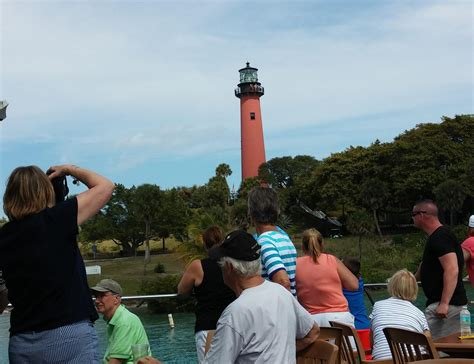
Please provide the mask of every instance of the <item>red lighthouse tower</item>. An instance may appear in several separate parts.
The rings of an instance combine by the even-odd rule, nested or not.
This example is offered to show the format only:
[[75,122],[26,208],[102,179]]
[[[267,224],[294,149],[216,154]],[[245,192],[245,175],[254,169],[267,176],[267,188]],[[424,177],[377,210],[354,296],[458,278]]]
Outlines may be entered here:
[[258,69],[251,67],[247,61],[246,67],[239,70],[240,76],[240,82],[235,90],[235,96],[240,99],[241,121],[241,152],[242,180],[251,177],[257,176],[259,166],[266,161],[260,104],[260,97],[264,95],[264,89],[258,81],[257,73]]

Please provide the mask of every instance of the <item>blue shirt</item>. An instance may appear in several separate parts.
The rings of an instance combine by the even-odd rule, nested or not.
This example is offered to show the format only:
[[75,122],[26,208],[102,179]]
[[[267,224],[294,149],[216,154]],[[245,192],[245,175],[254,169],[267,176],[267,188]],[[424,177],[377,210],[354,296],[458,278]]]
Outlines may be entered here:
[[349,310],[355,319],[355,328],[359,330],[360,329],[366,329],[370,328],[370,321],[367,314],[366,309],[364,302],[364,283],[362,278],[359,278],[359,287],[357,291],[350,291],[343,288],[343,293],[347,300],[349,306]]
[[278,231],[268,231],[261,234],[257,237],[257,241],[261,245],[262,277],[271,280],[273,274],[282,269],[285,269],[290,281],[291,293],[296,296],[295,277],[297,252],[292,242],[287,234],[278,227]]

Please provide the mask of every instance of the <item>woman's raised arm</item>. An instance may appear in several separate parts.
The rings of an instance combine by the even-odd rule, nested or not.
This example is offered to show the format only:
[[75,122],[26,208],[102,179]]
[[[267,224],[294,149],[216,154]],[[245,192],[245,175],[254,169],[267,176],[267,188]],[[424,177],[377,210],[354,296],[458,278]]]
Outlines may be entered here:
[[50,179],[67,175],[69,175],[86,185],[89,189],[77,195],[78,209],[77,224],[80,225],[93,216],[108,202],[112,195],[115,185],[108,179],[92,171],[73,165],[66,165],[53,166],[49,169],[54,170],[49,176]]

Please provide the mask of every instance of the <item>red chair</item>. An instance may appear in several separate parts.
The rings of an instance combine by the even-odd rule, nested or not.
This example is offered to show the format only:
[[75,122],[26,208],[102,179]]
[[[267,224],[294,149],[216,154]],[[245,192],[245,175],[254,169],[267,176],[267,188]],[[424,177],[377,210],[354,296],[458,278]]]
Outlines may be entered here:
[[367,360],[371,360],[372,358],[372,353],[371,355],[372,350],[371,339],[371,330],[369,329],[358,329],[360,330],[356,330],[359,337],[361,343],[365,352],[365,359]]

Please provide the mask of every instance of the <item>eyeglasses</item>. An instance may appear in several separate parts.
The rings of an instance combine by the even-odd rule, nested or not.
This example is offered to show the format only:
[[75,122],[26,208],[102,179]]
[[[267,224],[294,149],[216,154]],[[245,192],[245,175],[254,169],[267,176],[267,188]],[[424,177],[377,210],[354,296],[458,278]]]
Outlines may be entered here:
[[426,211],[413,211],[411,215],[413,217],[414,217],[421,214],[426,213],[428,212]]
[[97,292],[93,295],[96,300],[99,299],[103,299],[105,297],[113,295],[117,295],[115,293],[108,291],[110,292]]

